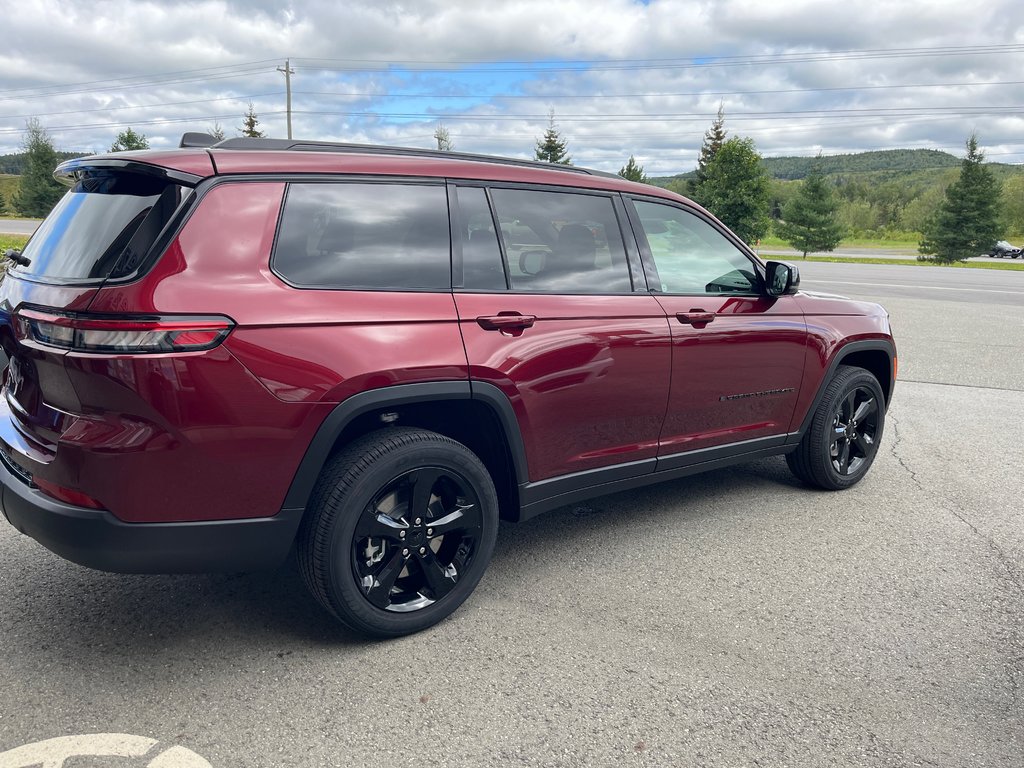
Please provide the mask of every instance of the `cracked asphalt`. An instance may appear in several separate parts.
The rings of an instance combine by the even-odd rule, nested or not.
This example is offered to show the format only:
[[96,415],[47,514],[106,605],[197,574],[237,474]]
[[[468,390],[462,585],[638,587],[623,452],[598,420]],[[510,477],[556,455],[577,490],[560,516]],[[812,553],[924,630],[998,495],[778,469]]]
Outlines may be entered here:
[[[337,630],[307,595],[293,566],[271,574],[163,577],[98,574],[61,561],[4,524],[0,530],[0,767],[7,749],[60,736],[108,732],[133,734],[191,750],[217,768],[232,766],[1012,766],[1024,764],[1024,541],[1021,425],[1024,421],[1024,273],[999,273],[1001,281],[957,289],[964,272],[927,277],[954,290],[912,290],[897,272],[847,273],[847,265],[807,264],[804,287],[880,300],[891,312],[900,350],[901,374],[879,457],[866,480],[841,494],[809,491],[794,481],[778,458],[563,508],[527,524],[503,526],[493,564],[469,604],[431,632],[387,643],[366,643]],[[73,758],[66,766],[142,766],[142,760]]]

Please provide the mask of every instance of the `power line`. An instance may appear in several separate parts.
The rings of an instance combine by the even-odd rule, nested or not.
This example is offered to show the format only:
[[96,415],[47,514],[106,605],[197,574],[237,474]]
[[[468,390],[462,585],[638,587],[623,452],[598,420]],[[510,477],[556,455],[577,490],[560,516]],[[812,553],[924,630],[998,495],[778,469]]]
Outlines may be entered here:
[[0,94],[15,93],[19,91],[54,88],[58,89],[100,84],[107,84],[118,83],[122,81],[142,81],[148,83],[161,81],[165,78],[181,75],[214,72],[221,70],[231,70],[275,63],[277,60],[269,59],[234,64],[175,71],[163,73],[154,73],[146,75],[127,76],[119,78],[106,78],[99,80],[41,86],[27,86],[22,88],[6,89],[0,89]]
[[284,92],[278,91],[269,93],[246,95],[216,97],[211,99],[202,99],[172,102],[165,102],[143,105],[127,105],[115,107],[107,107],[44,113],[36,113],[23,115],[5,116],[6,120],[24,119],[75,114],[85,114],[101,112],[109,112],[129,110],[140,110],[155,109],[165,107],[217,102],[222,101],[246,101],[258,98],[281,96]]

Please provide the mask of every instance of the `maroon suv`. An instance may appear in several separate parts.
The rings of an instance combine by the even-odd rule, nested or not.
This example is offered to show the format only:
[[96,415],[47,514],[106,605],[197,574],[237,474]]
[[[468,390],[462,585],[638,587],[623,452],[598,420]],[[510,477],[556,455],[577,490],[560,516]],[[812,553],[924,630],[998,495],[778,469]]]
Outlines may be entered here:
[[887,313],[877,305],[800,292],[796,268],[759,259],[707,211],[668,191],[581,169],[451,153],[263,139],[232,139],[213,145],[189,133],[178,150],[124,153],[71,160],[55,173],[70,189],[21,253],[14,252],[0,287],[0,333],[8,361],[0,404],[0,472],[3,513],[14,527],[77,564],[118,572],[187,572],[275,567],[295,548],[310,591],[341,621],[360,632],[388,637],[424,629],[455,610],[476,586],[493,552],[498,519],[523,520],[560,505],[774,454],[785,454],[797,477],[818,488],[843,489],[863,478],[875,456],[897,373]]

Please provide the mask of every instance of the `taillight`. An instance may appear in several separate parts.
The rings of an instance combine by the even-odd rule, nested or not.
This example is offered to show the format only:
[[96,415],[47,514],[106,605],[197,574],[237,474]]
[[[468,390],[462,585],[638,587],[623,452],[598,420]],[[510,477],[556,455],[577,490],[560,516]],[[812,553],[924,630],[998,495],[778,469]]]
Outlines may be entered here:
[[109,316],[74,313],[57,313],[29,308],[19,308],[14,315],[15,327],[18,337],[49,346],[77,352],[136,354],[185,352],[208,350],[221,343],[235,325],[229,318],[220,316]]

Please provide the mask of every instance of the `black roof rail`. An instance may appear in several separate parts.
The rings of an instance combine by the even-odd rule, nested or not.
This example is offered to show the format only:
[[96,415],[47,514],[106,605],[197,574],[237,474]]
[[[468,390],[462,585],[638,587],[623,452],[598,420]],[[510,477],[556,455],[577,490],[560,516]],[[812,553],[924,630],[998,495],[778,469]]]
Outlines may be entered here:
[[[191,144],[187,146],[208,146],[213,149],[283,151],[304,151],[405,156],[461,160],[504,165],[560,170],[598,176],[618,177],[617,175],[573,166],[479,154],[406,147],[387,146],[363,144],[264,138],[241,137],[227,139],[207,145]],[[212,137],[208,134],[186,133],[182,140],[182,147],[188,137]]]

